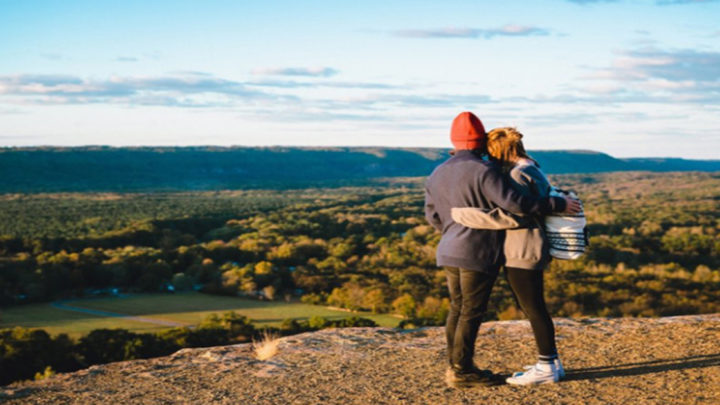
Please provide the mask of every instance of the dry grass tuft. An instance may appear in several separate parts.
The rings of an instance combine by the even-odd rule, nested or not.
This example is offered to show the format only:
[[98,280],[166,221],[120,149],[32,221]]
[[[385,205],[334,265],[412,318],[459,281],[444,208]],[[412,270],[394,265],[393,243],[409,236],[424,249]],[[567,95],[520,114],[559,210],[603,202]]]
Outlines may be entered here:
[[261,335],[259,340],[253,340],[253,349],[255,353],[257,359],[263,361],[271,358],[277,354],[278,350],[278,346],[280,341],[278,336],[272,333],[265,331]]

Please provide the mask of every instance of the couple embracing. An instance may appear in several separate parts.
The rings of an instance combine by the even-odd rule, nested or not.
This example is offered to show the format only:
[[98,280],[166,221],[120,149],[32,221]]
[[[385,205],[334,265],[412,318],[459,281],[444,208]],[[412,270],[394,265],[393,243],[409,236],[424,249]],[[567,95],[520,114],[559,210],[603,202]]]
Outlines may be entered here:
[[522,135],[513,128],[499,128],[486,133],[481,121],[471,112],[463,112],[456,117],[451,127],[451,139],[454,149],[451,157],[435,169],[426,182],[425,217],[442,235],[436,251],[437,265],[445,269],[451,304],[446,324],[447,347],[449,366],[446,376],[448,384],[457,387],[484,386],[503,383],[503,378],[490,371],[477,368],[473,360],[475,344],[480,324],[485,313],[493,285],[502,266],[517,301],[530,320],[539,353],[538,362],[524,371],[515,373],[505,381],[510,384],[524,385],[556,382],[565,375],[555,345],[554,327],[543,298],[543,270],[549,262],[548,248],[540,220],[551,213],[576,214],[581,211],[581,203],[574,198],[549,196],[550,184],[535,161],[528,156],[521,141]]

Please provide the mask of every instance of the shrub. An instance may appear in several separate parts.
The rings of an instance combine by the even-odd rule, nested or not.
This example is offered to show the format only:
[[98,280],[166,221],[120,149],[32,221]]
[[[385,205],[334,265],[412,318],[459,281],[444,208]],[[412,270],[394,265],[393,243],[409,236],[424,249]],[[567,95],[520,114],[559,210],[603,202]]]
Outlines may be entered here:
[[278,336],[272,333],[268,332],[261,333],[260,339],[253,341],[253,349],[255,353],[257,358],[262,361],[269,359],[276,355],[278,350],[278,346],[280,341]]
[[401,321],[398,326],[399,329],[413,329],[421,327],[432,326],[442,326],[444,323],[444,321],[440,321],[435,318],[412,318],[406,319]]
[[127,343],[135,339],[139,335],[124,329],[96,329],[80,339],[77,349],[87,365],[106,363],[125,360],[125,347]]

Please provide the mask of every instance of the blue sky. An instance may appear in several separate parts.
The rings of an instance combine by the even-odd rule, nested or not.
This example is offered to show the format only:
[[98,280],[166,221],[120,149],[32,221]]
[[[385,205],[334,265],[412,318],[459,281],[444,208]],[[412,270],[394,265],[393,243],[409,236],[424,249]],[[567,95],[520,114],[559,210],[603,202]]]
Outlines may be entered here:
[[529,149],[591,149],[617,156],[669,156],[706,159],[720,159],[720,1],[706,0],[390,1],[58,1],[0,0],[0,145],[311,145],[450,146],[448,134],[452,118],[462,110],[474,111],[487,127],[518,126]]

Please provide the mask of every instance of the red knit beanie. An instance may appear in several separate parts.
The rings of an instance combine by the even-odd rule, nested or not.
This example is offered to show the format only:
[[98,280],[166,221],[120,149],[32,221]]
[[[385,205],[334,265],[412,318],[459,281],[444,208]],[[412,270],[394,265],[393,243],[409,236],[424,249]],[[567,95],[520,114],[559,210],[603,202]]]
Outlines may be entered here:
[[470,112],[461,112],[453,121],[451,131],[451,141],[456,150],[471,150],[481,148],[485,141],[486,135],[484,127],[479,118]]

